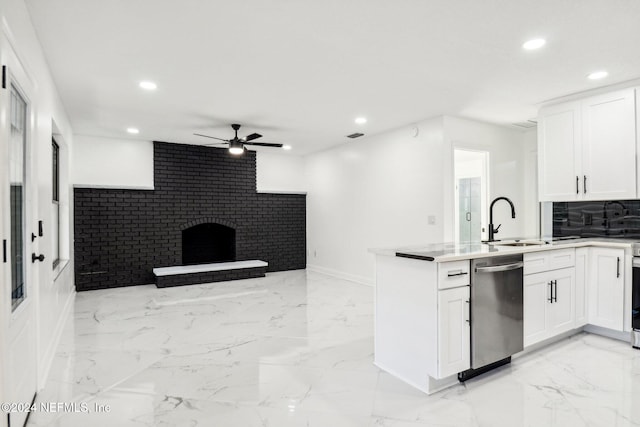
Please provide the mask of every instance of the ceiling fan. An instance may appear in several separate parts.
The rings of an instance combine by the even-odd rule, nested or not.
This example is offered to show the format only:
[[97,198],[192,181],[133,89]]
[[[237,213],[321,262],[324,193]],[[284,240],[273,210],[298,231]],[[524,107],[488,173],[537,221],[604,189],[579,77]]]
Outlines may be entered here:
[[242,125],[239,124],[232,124],[231,126],[235,132],[234,138],[230,139],[224,139],[206,135],[194,133],[194,135],[218,140],[223,142],[211,144],[206,144],[204,145],[229,144],[229,152],[236,155],[241,154],[245,151],[245,145],[249,145],[269,147],[283,147],[283,144],[271,143],[249,142],[262,137],[263,136],[257,133],[253,133],[242,138],[238,138],[238,131]]

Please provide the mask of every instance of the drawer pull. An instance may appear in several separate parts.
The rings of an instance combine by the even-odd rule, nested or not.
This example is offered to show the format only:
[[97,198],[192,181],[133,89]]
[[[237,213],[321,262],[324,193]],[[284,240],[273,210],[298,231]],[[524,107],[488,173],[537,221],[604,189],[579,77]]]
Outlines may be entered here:
[[466,275],[468,274],[468,272],[464,272],[460,270],[459,270],[455,272],[448,272],[447,276],[450,277],[452,277]]

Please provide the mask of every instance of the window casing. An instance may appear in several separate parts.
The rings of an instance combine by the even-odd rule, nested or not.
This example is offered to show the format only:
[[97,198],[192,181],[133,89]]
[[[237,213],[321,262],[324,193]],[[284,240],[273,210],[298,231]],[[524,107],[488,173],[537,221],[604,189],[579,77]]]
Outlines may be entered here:
[[54,138],[52,140],[52,247],[52,251],[53,269],[57,266],[60,261],[60,175],[59,171],[60,159],[60,149]]

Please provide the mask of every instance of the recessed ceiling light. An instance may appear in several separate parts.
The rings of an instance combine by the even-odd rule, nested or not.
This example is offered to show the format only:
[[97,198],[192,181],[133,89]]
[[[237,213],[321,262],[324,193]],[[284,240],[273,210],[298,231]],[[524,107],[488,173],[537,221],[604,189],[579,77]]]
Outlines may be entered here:
[[283,148],[285,150],[290,150],[293,148],[289,145],[283,145],[282,149]]
[[129,127],[128,129],[127,127],[127,132],[131,134],[139,134],[139,129],[133,127]]
[[601,71],[594,72],[588,75],[588,78],[592,80],[596,80],[604,78],[608,76],[608,72],[603,70]]
[[358,124],[365,124],[367,121],[368,120],[364,117],[359,117],[355,119],[355,123]]
[[153,82],[149,81],[141,81],[139,84],[140,88],[147,90],[156,90],[157,88],[157,84]]
[[529,50],[533,50],[538,49],[542,47],[546,44],[546,40],[541,38],[537,38],[539,39],[533,39],[526,42],[522,45],[523,49]]

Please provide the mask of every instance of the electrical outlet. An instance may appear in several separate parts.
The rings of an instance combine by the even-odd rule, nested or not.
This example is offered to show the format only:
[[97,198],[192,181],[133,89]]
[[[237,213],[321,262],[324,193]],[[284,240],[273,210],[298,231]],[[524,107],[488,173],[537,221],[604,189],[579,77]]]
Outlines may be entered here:
[[434,215],[430,215],[429,217],[428,215],[428,224],[431,225],[435,225],[436,223],[436,217]]

